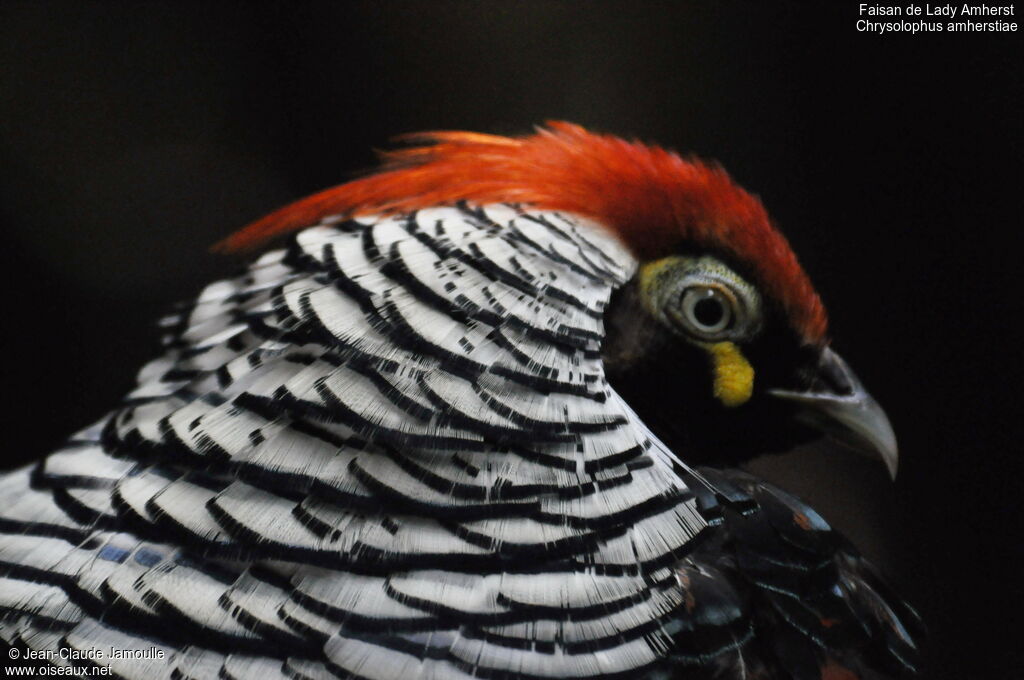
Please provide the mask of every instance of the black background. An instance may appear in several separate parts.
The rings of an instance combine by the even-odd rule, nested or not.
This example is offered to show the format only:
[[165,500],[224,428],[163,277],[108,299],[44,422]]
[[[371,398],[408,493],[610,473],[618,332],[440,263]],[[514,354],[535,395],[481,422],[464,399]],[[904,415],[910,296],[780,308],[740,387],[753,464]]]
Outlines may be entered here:
[[4,442],[0,467],[11,467],[44,454],[69,433],[102,415],[132,384],[134,372],[156,347],[155,316],[238,264],[206,252],[210,244],[288,200],[339,182],[372,163],[372,151],[395,133],[441,128],[517,134],[546,119],[560,118],[720,160],[742,184],[759,194],[787,233],[830,310],[834,343],[889,412],[901,441],[900,479],[889,485],[882,468],[825,446],[757,465],[810,499],[882,564],[900,590],[922,611],[931,630],[928,678],[1019,678],[1022,653],[1021,446],[1015,433],[1019,421],[1021,284],[1021,34],[880,36],[856,31],[857,2],[432,2],[303,4],[6,3],[0,6],[0,213],[6,242],[2,252]]

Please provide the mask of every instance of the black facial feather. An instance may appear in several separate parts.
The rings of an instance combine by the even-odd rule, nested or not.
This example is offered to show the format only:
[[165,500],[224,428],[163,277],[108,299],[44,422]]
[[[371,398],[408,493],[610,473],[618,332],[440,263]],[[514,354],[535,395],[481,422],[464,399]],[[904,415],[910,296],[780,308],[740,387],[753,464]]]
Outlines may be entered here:
[[817,359],[814,351],[804,347],[770,304],[765,307],[766,319],[761,333],[740,348],[754,369],[754,394],[746,404],[729,409],[714,397],[712,367],[706,350],[679,337],[650,315],[641,302],[638,282],[635,278],[613,293],[605,315],[606,335],[602,350],[607,376],[612,387],[634,408],[641,419],[671,448],[681,453],[690,464],[721,466],[733,465],[761,454],[782,452],[821,435],[797,422],[793,406],[766,393],[769,388],[805,388]]

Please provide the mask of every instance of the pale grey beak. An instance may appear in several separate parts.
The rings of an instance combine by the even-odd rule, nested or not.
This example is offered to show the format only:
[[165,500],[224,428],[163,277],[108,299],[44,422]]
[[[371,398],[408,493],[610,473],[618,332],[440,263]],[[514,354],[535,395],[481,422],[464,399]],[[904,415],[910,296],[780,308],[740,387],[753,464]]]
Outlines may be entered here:
[[777,389],[768,391],[774,396],[801,404],[797,417],[806,424],[820,430],[834,439],[862,453],[881,459],[894,480],[898,469],[898,449],[895,434],[885,413],[873,397],[869,394],[843,359],[828,347],[822,352],[819,370],[821,385],[804,392]]

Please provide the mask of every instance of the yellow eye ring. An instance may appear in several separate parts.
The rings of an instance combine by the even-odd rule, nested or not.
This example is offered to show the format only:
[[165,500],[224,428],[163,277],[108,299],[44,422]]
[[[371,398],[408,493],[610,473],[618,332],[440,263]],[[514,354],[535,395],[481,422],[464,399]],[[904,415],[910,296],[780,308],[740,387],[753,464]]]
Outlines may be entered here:
[[761,307],[760,296],[752,286],[712,257],[671,256],[642,265],[638,276],[642,302],[651,315],[679,334],[697,342],[747,341],[757,333],[761,324]]

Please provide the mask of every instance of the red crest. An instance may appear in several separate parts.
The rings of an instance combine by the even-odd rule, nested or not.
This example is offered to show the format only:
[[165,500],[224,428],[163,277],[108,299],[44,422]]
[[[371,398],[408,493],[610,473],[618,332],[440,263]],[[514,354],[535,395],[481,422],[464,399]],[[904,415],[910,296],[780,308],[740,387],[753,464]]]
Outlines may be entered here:
[[514,138],[464,132],[421,133],[403,138],[421,145],[382,154],[382,168],[376,173],[321,192],[280,209],[229,237],[218,246],[231,251],[252,249],[271,237],[309,226],[327,215],[406,211],[461,201],[481,204],[517,203],[582,215],[607,225],[644,261],[675,254],[684,245],[725,254],[747,266],[765,295],[781,304],[793,326],[808,343],[824,343],[828,324],[823,306],[784,236],[775,228],[761,202],[733,182],[724,169],[658,147],[591,132],[570,123],[552,121],[532,135]]

